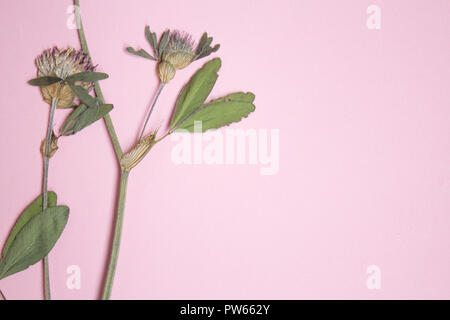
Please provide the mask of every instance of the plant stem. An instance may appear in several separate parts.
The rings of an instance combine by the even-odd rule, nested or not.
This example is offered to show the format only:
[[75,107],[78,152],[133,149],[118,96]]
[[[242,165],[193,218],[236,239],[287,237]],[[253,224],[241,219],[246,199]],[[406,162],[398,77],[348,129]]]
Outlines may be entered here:
[[[106,114],[103,119],[104,119],[106,127],[114,148],[116,156],[119,162],[123,153],[113,124],[110,115]],[[90,57],[89,49],[87,43],[80,14],[79,0],[74,0],[76,21],[78,26],[78,32],[82,49],[86,54]],[[103,94],[100,86],[98,81],[94,81],[96,95],[101,101],[103,103],[105,102]]]
[[2,291],[0,289],[0,300],[7,300]]
[[147,125],[154,108],[159,97],[163,88],[164,88],[165,83],[161,82],[160,81],[158,88],[156,96],[153,102],[150,110],[145,121],[144,125],[139,138],[138,143],[140,142],[143,136]]
[[117,207],[117,213],[115,227],[114,238],[111,250],[109,265],[107,275],[103,292],[102,300],[109,300],[111,295],[115,272],[117,263],[120,245],[124,211],[126,198],[127,184],[129,172],[127,171],[121,171],[120,192]]
[[[118,256],[121,235],[123,215],[125,204],[125,199],[128,176],[128,172],[122,172],[120,183],[120,192],[118,201],[117,212],[116,225],[112,247],[111,255],[102,298],[105,300],[110,298],[114,277]],[[109,113],[103,117],[109,135],[114,148],[117,161],[121,160],[123,153],[113,124]],[[85,35],[80,13],[80,9],[79,0],[74,0],[75,10],[75,14],[81,46],[83,51],[90,57],[90,53]],[[98,81],[95,81],[95,92],[98,98],[104,103],[104,97]]]
[[[52,98],[49,116],[47,132],[45,149],[43,157],[44,166],[43,167],[43,181],[42,186],[43,200],[42,207],[43,211],[47,209],[48,189],[48,182],[49,160],[49,156],[48,156],[52,139],[52,135],[53,121],[57,103],[58,103],[58,98]],[[49,268],[49,263],[48,256],[43,258],[44,268],[44,293],[46,301],[51,299],[50,283]]]

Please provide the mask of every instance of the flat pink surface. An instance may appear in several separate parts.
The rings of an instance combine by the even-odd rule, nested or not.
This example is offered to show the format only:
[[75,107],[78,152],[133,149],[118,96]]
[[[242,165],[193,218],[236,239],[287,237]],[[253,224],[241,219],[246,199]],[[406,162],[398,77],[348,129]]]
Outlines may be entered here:
[[[110,1],[81,1],[83,21],[94,62],[111,77],[101,83],[107,101],[116,105],[111,115],[123,148],[127,151],[135,140],[157,83],[155,63],[126,53],[125,46],[149,48],[143,33],[146,24],[159,33],[166,28],[186,30],[198,37],[207,30],[222,46],[217,55],[224,61],[212,98],[238,90],[255,92],[257,111],[231,129],[279,129],[279,172],[274,175],[260,175],[260,165],[175,165],[170,156],[176,142],[166,139],[130,175],[121,250],[112,299],[335,299],[450,298],[450,104],[450,18],[450,1],[287,1],[236,0]],[[1,167],[0,238],[2,245],[21,210],[41,192],[42,162],[38,147],[45,134],[48,110],[37,89],[25,83],[36,75],[34,57],[53,45],[79,47],[76,30],[67,28],[69,0],[1,1],[0,118]],[[95,299],[99,294],[113,220],[118,173],[113,150],[102,121],[74,136],[60,140],[60,149],[51,161],[50,187],[71,210],[68,226],[50,255],[53,298],[60,299]],[[41,262],[25,271],[0,281],[0,288],[9,299],[42,299]],[[161,96],[151,127],[159,127],[171,112],[178,91],[205,59],[179,72]],[[381,8],[381,30],[368,30],[366,8],[373,3]],[[68,290],[66,268],[72,264],[81,267],[81,290]],[[366,286],[368,265],[378,265],[381,270],[381,290],[369,290]],[[68,113],[58,111],[56,129]]]

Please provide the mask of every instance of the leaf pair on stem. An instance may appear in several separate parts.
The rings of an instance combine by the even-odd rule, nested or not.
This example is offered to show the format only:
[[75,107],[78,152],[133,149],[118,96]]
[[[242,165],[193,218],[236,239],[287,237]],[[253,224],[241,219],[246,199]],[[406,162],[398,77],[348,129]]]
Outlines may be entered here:
[[48,191],[48,208],[42,211],[43,199],[42,195],[36,199],[25,209],[16,222],[8,238],[2,253],[2,258],[0,261],[0,279],[7,277],[23,270],[43,259],[52,249],[62,233],[67,223],[70,209],[66,206],[57,206],[57,197],[54,192]]
[[102,104],[99,99],[90,95],[88,90],[81,86],[77,85],[77,83],[84,82],[92,82],[102,80],[108,78],[108,74],[104,73],[88,71],[77,73],[63,79],[53,76],[46,76],[33,79],[28,82],[31,85],[43,87],[59,83],[64,84],[66,82],[74,94],[79,98],[82,103],[78,106],[76,106],[61,127],[61,136],[67,136],[72,135],[90,125],[103,117],[113,109],[113,104]]

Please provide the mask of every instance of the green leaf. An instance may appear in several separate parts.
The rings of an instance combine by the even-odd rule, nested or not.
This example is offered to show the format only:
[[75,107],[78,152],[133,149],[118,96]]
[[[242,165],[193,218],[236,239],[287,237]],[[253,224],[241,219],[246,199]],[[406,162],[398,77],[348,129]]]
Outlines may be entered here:
[[55,206],[47,209],[39,213],[30,219],[17,234],[5,256],[0,263],[0,279],[21,271],[36,263],[45,257],[52,249],[62,233],[67,223],[69,214],[69,208],[65,206]]
[[102,104],[104,105],[101,105],[97,108],[89,108],[82,114],[77,122],[74,127],[74,129],[75,133],[79,131],[92,124],[98,120],[102,118],[107,114],[113,109],[113,105],[111,104]]
[[[4,248],[2,255],[4,257],[15,238],[18,233],[29,220],[42,211],[43,205],[42,200],[43,202],[43,196],[41,195],[26,207],[17,220],[12,230],[11,231]],[[52,191],[48,191],[47,196],[47,206],[50,207],[56,206],[57,199],[57,195]]]
[[69,82],[68,84],[76,96],[85,104],[89,107],[93,108],[97,107],[99,103],[97,99],[89,94],[89,92],[83,87],[75,85],[74,84]]
[[197,46],[196,51],[196,55],[195,60],[197,60],[207,56],[214,52],[218,51],[220,47],[219,43],[213,47],[210,46],[213,40],[213,38],[208,36],[206,32],[204,32]]
[[138,56],[152,60],[157,61],[157,59],[155,58],[143,49],[141,49],[138,51],[137,51],[131,47],[127,47],[126,49],[128,52]]
[[162,35],[160,39],[158,53],[159,53],[158,57],[159,59],[161,58],[164,51],[168,42],[170,33],[170,30],[166,30]]
[[199,55],[204,48],[206,43],[208,40],[208,36],[206,32],[204,32],[201,37],[199,42],[198,43],[196,50],[196,55]]
[[146,26],[145,29],[145,34],[146,38],[150,44],[154,51],[157,58],[159,55],[158,50],[158,46],[156,37],[156,33],[150,31],[150,30],[149,26]]
[[66,81],[69,82],[73,83],[77,81],[86,82],[91,82],[106,79],[109,77],[108,74],[104,73],[88,71],[84,71],[84,72],[77,73],[70,76],[66,78]]
[[234,122],[239,122],[241,119],[246,117],[256,109],[253,103],[255,97],[253,93],[236,92],[219,99],[214,100],[209,103],[198,108],[184,121],[180,124],[178,128],[187,130],[191,132],[194,132],[195,121],[201,121],[202,125],[201,132],[204,132],[210,129],[217,129],[221,127],[226,126]]
[[202,68],[198,70],[184,87],[177,101],[174,114],[171,123],[170,128],[172,129],[177,126],[180,122],[191,114],[194,110],[202,105],[212,90],[218,77],[217,73],[221,66],[221,62],[220,58],[215,58],[206,63]]
[[197,60],[210,55],[210,54],[219,50],[220,46],[220,44],[218,44],[213,47],[209,47],[205,48],[205,50],[199,55],[194,59]]
[[74,134],[75,134],[74,127],[77,122],[78,119],[81,115],[88,108],[85,104],[81,104],[78,106],[72,111],[63,124],[60,131],[62,136],[68,136]]
[[50,76],[45,76],[43,77],[35,78],[31,80],[28,81],[28,84],[35,86],[48,86],[58,82],[62,81],[62,79],[58,77]]
[[64,123],[61,130],[61,134],[64,136],[72,135],[78,132],[102,118],[107,114],[113,109],[113,104],[104,104],[94,108],[89,108],[82,104],[75,109],[69,116]]

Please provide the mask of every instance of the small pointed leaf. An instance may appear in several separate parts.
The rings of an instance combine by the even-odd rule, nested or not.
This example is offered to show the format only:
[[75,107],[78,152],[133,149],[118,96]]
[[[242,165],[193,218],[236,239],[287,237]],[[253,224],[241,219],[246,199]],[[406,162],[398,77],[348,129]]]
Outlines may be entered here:
[[158,48],[156,38],[156,34],[153,32],[151,32],[149,26],[146,26],[145,29],[145,35],[147,40],[153,49],[156,56],[157,57],[159,56],[158,52]]
[[91,82],[106,79],[109,77],[108,74],[104,73],[88,71],[84,71],[84,72],[77,73],[70,76],[66,78],[66,81],[69,82],[73,83],[77,81],[84,82]]
[[62,79],[58,77],[50,76],[45,76],[43,77],[35,78],[31,80],[28,81],[28,84],[35,86],[48,86],[58,82],[62,81]]
[[158,57],[159,59],[161,58],[164,51],[168,42],[170,33],[170,30],[166,30],[162,35],[160,39],[159,47],[158,52],[159,53]]
[[157,59],[152,56],[147,52],[143,49],[141,49],[138,51],[137,51],[131,47],[127,47],[126,50],[130,53],[144,58],[156,61]]

